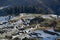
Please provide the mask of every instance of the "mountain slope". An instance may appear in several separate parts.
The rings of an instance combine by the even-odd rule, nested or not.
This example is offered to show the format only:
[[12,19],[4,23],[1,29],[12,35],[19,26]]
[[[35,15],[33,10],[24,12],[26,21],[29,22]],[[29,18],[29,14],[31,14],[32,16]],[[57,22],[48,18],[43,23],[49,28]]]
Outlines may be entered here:
[[60,14],[60,10],[59,12],[60,8],[60,0],[0,0],[0,7],[5,6],[9,6],[7,5],[14,6],[23,6],[21,5],[28,6],[33,6],[33,5],[39,8],[44,8],[42,9],[47,10],[51,12],[52,13],[56,14]]

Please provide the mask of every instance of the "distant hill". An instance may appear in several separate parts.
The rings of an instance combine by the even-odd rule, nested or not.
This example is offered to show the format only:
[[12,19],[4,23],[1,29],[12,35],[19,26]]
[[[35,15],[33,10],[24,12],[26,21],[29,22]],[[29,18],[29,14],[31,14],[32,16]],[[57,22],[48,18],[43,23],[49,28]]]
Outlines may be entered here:
[[[54,14],[60,15],[60,0],[0,0],[0,7],[3,7],[3,6],[9,6],[10,5],[9,9],[11,7],[15,7],[13,9],[16,9],[17,6],[22,7],[26,9],[23,9],[24,11],[21,11],[22,9],[20,10],[21,12],[26,12],[26,13],[41,13],[42,12],[44,13],[46,12],[46,13],[53,13]],[[5,13],[6,14],[6,11],[5,12],[0,12],[0,15],[2,14],[3,15]],[[4,10],[7,9],[5,8]],[[10,9],[10,11],[9,12],[12,10]],[[35,6],[35,9],[34,9]],[[7,13],[10,14],[10,13]],[[33,7],[33,8],[32,7]],[[18,9],[19,9],[19,8]],[[42,10],[41,9],[42,9]],[[0,11],[1,11],[1,10]],[[16,11],[16,10],[15,10]],[[43,10],[43,11],[42,11]]]

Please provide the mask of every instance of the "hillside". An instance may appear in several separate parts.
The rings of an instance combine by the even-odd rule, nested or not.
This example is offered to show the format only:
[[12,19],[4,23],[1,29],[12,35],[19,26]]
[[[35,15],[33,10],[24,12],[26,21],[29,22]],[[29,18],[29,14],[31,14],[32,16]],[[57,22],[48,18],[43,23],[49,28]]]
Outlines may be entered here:
[[[27,8],[27,11],[29,7],[31,7],[33,6],[38,9],[37,10],[31,8],[28,12],[25,12],[25,11],[23,12],[22,13],[40,13],[40,11],[38,10],[43,9],[43,12],[52,13],[54,14],[60,15],[60,11],[59,10],[60,10],[60,3],[59,2],[60,2],[60,0],[0,0],[0,7],[9,6],[9,7],[16,7],[16,6],[21,6],[21,7],[23,6]],[[0,12],[4,14],[5,12]],[[32,9],[34,12],[31,12]],[[8,14],[10,14],[8,13]],[[14,9],[14,8],[13,9]],[[5,10],[5,9],[4,9]],[[21,11],[21,10],[20,11]],[[35,12],[36,11],[36,12]],[[21,13],[21,12],[20,12]],[[1,14],[0,15],[1,15]]]

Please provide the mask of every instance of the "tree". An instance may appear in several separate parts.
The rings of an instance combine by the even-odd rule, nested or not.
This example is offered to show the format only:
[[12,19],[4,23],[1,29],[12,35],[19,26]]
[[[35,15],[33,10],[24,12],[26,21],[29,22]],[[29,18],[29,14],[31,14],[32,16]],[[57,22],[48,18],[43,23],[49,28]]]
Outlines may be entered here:
[[23,39],[21,40],[28,40],[28,38],[26,37]]
[[44,21],[44,19],[40,17],[41,18],[37,17],[33,19],[31,21],[30,19],[30,24],[38,24]]
[[21,39],[17,37],[12,40],[21,40]]

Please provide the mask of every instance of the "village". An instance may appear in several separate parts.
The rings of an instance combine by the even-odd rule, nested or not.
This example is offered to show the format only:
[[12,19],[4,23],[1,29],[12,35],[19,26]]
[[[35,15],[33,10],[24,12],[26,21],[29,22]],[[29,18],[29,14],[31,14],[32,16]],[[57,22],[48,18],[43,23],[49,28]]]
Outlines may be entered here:
[[[50,39],[50,40],[60,40],[60,32],[56,32],[54,31],[55,28],[56,30],[59,28],[55,27],[56,25],[55,25],[56,23],[55,20],[57,20],[58,17],[58,20],[60,20],[60,16],[54,15],[54,14],[47,14],[47,15],[44,15],[44,14],[26,14],[26,13],[21,13],[21,14],[15,17],[14,17],[9,20],[7,22],[4,21],[4,22],[0,22],[0,26],[1,28],[0,28],[0,40],[49,40]],[[47,23],[49,23],[48,25]],[[60,31],[60,30],[57,30]],[[45,21],[46,20],[46,21]],[[50,21],[49,20],[50,20]],[[48,22],[49,21],[49,22]],[[45,24],[44,23],[45,23]],[[52,23],[52,24],[51,24]]]

